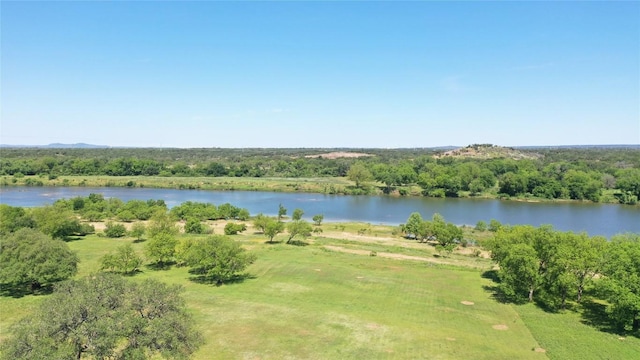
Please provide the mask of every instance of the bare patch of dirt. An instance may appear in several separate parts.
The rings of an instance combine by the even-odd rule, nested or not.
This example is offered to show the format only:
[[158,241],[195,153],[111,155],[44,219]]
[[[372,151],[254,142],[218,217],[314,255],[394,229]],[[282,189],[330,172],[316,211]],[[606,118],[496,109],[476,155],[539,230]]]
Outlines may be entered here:
[[90,222],[89,224],[93,226],[94,227],[96,231],[104,231],[106,227],[106,224],[103,222]]
[[461,301],[461,304],[470,306],[475,304],[474,303],[474,302],[463,300],[465,301]]
[[508,330],[508,326],[503,324],[496,324],[498,325],[493,325],[492,328],[496,330]]
[[447,336],[446,340],[451,341],[456,341],[456,338],[448,337]]
[[482,250],[478,247],[463,247],[459,246],[456,250],[457,254],[468,255],[474,255],[477,250],[481,250],[480,251],[479,257],[487,259],[491,258],[490,257],[490,252],[485,250]]
[[312,155],[306,155],[305,158],[321,158],[331,159],[342,158],[355,158],[373,156],[375,155],[363,153],[348,152],[332,152],[328,153]]
[[[416,256],[397,254],[382,252],[377,252],[377,256],[380,257],[395,259],[400,260],[411,260],[428,262],[435,263],[444,264],[447,263],[435,258],[428,258]],[[370,256],[371,251],[366,250],[348,249],[343,247],[330,245],[326,245],[323,247],[329,250],[346,253],[361,255],[365,255]]]
[[376,323],[368,323],[367,325],[366,323],[366,328],[372,330],[374,330],[382,328],[382,326]]

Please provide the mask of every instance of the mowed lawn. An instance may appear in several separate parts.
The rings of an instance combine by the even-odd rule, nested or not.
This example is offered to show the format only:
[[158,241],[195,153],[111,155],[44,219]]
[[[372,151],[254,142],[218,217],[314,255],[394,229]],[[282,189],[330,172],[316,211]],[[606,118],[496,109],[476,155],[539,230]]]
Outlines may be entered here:
[[[618,339],[617,335],[607,334],[581,324],[575,314],[548,314],[532,306],[522,307],[496,302],[487,288],[495,284],[482,276],[482,270],[417,261],[401,260],[329,251],[322,248],[330,239],[304,246],[264,243],[264,237],[255,235],[233,237],[256,253],[258,259],[249,269],[250,277],[241,282],[218,287],[191,281],[187,269],[174,267],[168,270],[156,271],[147,269],[130,279],[155,278],[165,282],[183,285],[187,305],[207,341],[195,355],[195,359],[548,359],[623,359],[637,353],[640,343],[636,338]],[[133,241],[90,237],[68,243],[82,258],[80,276],[98,270],[97,259],[120,243]],[[28,312],[42,297],[26,296],[18,299],[0,298],[2,336],[6,335],[6,326]],[[600,357],[591,349],[606,343],[609,357]],[[556,341],[545,335],[547,323],[552,328],[548,332]],[[136,243],[135,248],[141,252],[144,243]],[[424,256],[433,256],[430,248]],[[564,344],[563,336],[572,340]],[[535,328],[533,336],[529,324]]]

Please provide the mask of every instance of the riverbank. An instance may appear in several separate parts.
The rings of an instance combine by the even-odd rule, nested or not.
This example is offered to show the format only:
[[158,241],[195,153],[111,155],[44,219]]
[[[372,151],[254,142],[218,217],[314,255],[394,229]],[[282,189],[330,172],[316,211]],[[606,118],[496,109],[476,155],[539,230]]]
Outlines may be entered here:
[[[0,186],[41,186],[64,187],[112,187],[135,188],[176,189],[232,191],[258,191],[296,193],[312,193],[336,195],[385,195],[383,183],[371,183],[363,188],[356,188],[353,182],[344,177],[289,178],[213,177],[172,177],[150,176],[62,176],[49,178],[44,176],[1,176],[0,181]],[[551,199],[532,197],[510,197],[498,194],[497,187],[480,194],[472,195],[468,192],[460,192],[459,198],[482,199],[492,199],[510,201],[544,203],[593,203],[589,201],[563,199]],[[416,185],[395,187],[389,196],[422,197],[422,188]],[[605,190],[599,203],[619,204],[614,190]]]

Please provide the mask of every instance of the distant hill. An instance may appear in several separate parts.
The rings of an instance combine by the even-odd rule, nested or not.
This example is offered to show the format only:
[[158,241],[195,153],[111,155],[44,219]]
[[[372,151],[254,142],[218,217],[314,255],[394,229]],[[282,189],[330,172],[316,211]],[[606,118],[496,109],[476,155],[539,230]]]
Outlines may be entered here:
[[473,144],[465,147],[447,151],[441,154],[435,156],[439,158],[444,157],[469,158],[487,159],[496,158],[509,158],[517,160],[522,159],[534,159],[541,158],[543,155],[537,153],[530,150],[511,148],[488,144]]
[[110,148],[109,146],[103,145],[98,145],[82,143],[69,144],[57,143],[53,143],[46,145],[14,145],[0,144],[0,147],[5,148],[59,148],[63,149],[76,148],[94,149],[105,148]]

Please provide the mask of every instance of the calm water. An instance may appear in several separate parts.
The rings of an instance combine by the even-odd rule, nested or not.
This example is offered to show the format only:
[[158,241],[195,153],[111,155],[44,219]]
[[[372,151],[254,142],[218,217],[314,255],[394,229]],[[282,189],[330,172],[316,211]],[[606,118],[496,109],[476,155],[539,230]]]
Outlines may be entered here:
[[270,215],[276,215],[280,203],[286,207],[289,215],[296,207],[304,210],[306,218],[310,219],[314,214],[323,214],[326,221],[358,221],[380,224],[396,225],[405,222],[411,212],[420,212],[425,219],[430,217],[435,213],[440,213],[448,221],[458,224],[474,225],[479,219],[488,222],[492,219],[508,224],[530,224],[535,225],[550,224],[560,230],[585,231],[592,235],[611,236],[618,233],[627,232],[640,233],[640,209],[636,207],[607,204],[543,203],[529,203],[493,200],[417,198],[377,196],[351,196],[291,193],[160,189],[130,188],[46,187],[1,187],[0,192],[0,203],[16,206],[33,207],[53,203],[56,199],[88,195],[92,193],[102,193],[106,198],[115,197],[126,201],[134,199],[146,200],[151,199],[163,199],[170,208],[186,201],[207,202],[218,205],[226,202],[249,210],[251,214],[264,213]]

